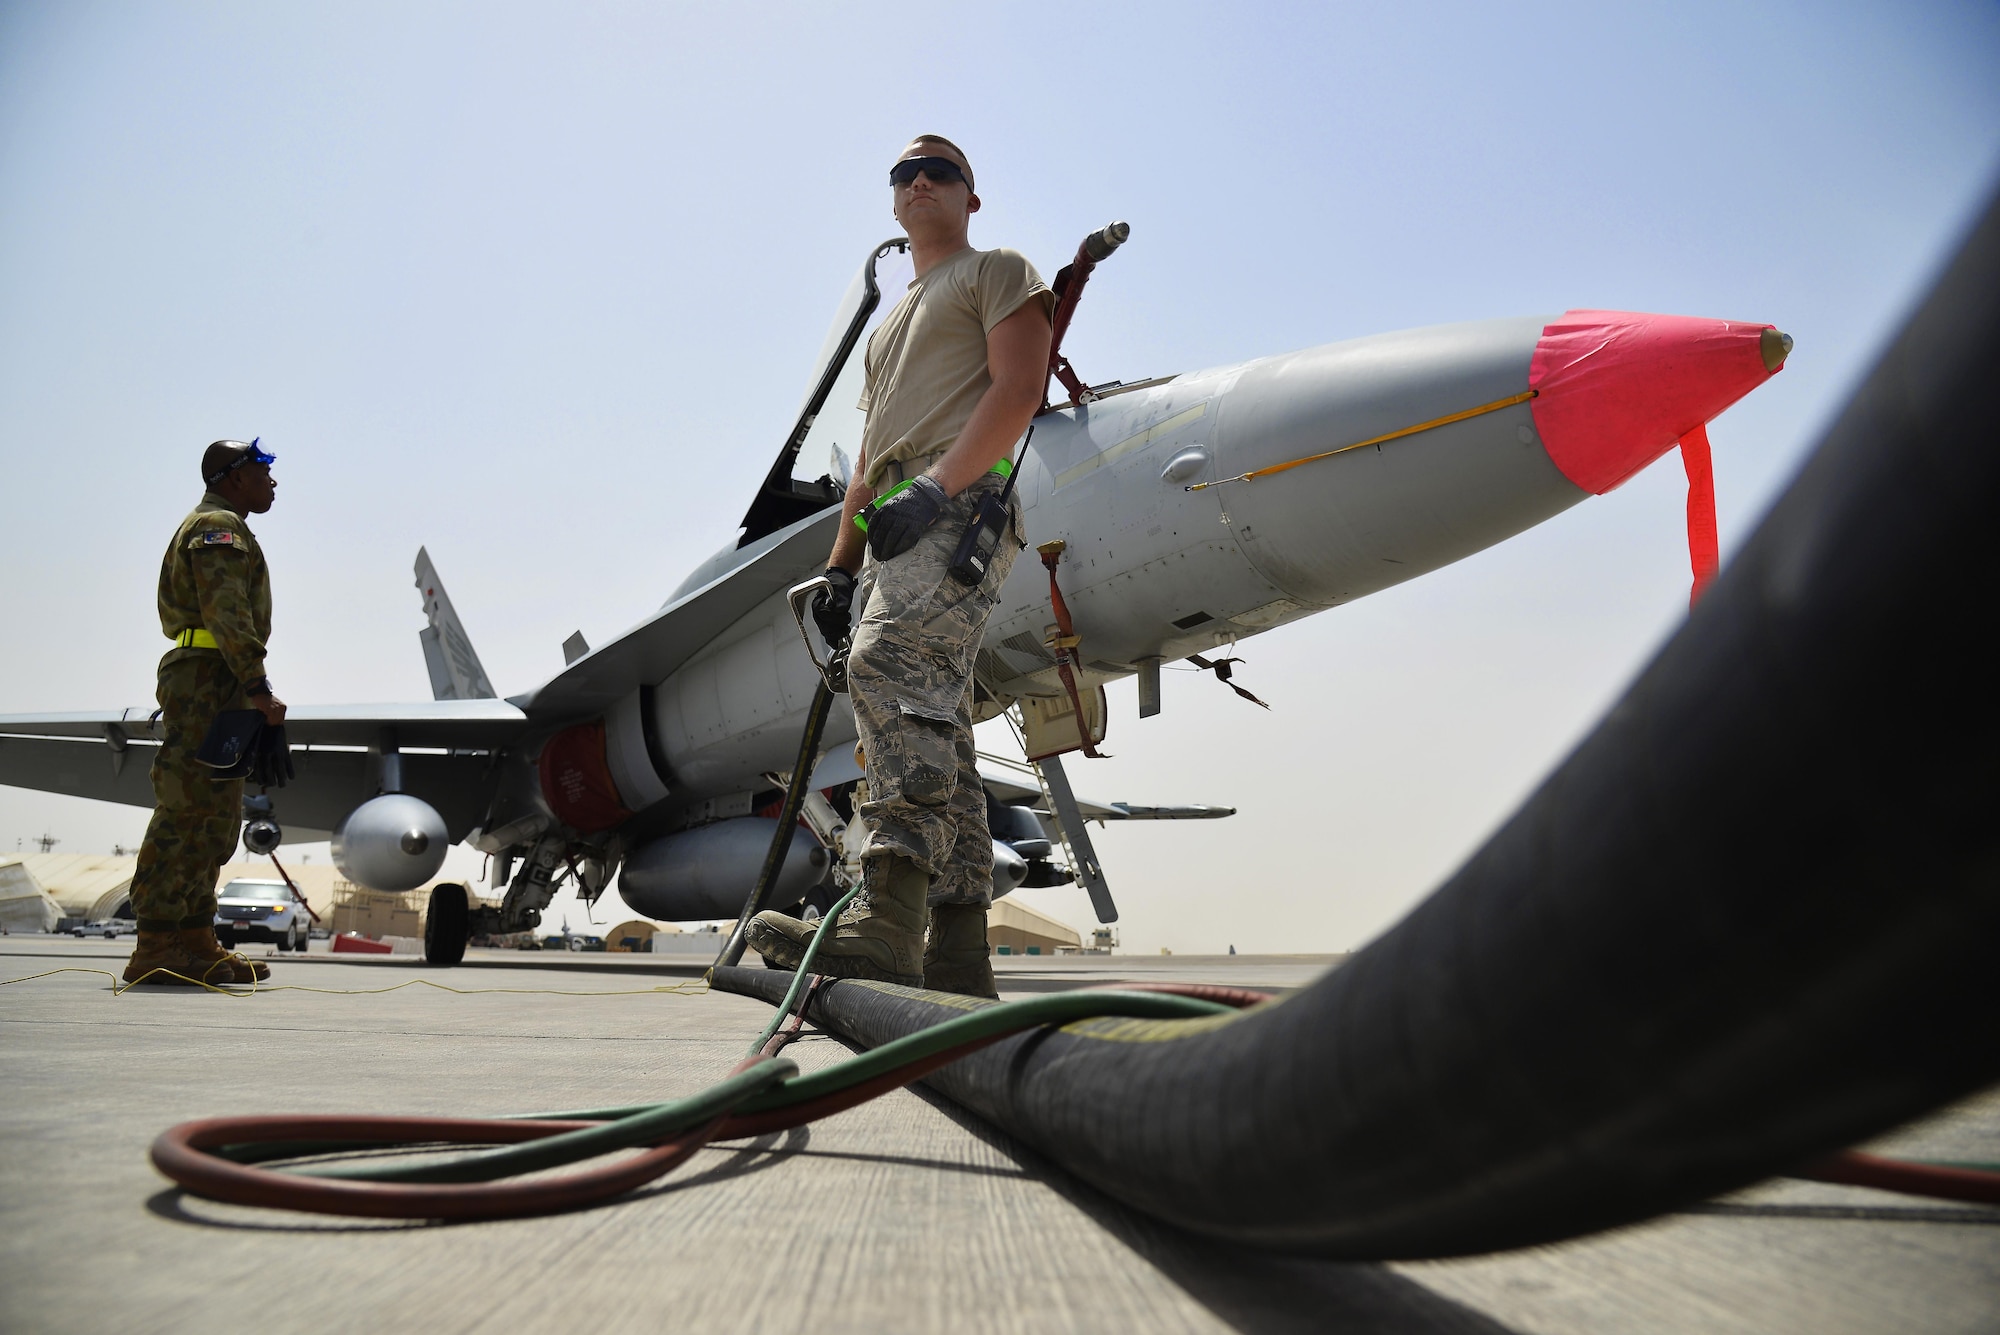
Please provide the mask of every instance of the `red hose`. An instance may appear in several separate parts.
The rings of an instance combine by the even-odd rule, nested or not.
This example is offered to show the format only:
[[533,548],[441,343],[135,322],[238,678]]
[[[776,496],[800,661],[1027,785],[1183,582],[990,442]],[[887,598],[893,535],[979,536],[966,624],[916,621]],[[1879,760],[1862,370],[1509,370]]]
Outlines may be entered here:
[[[573,1209],[624,1194],[674,1169],[707,1142],[760,1136],[802,1125],[850,1108],[909,1083],[1009,1035],[993,1035],[934,1053],[864,1082],[803,1103],[759,1113],[726,1116],[663,1141],[634,1156],[577,1172],[523,1181],[458,1184],[409,1184],[312,1177],[229,1161],[206,1152],[223,1146],[305,1141],[480,1145],[512,1144],[601,1125],[593,1121],[360,1116],[353,1115],[226,1117],[182,1123],[160,1134],[149,1151],[156,1168],[193,1195],[235,1204],[346,1216],[459,1220],[511,1217]],[[1268,999],[1263,994],[1208,985],[1162,983],[1126,988],[1187,995],[1245,1008]],[[756,1056],[738,1064],[731,1076],[780,1049],[802,1024],[802,1012]]]
[[1823,1182],[1868,1187],[1909,1194],[1988,1204],[2000,1204],[2000,1173],[1980,1170],[1897,1160],[1851,1151],[1832,1155],[1793,1172],[1788,1176]]
[[718,1119],[635,1156],[572,1174],[529,1181],[473,1184],[399,1184],[309,1177],[235,1163],[204,1152],[221,1146],[312,1139],[402,1143],[447,1141],[457,1144],[515,1143],[599,1125],[593,1122],[331,1116],[324,1117],[270,1116],[218,1118],[183,1123],[159,1135],[149,1153],[157,1169],[194,1195],[229,1203],[336,1215],[418,1219],[479,1219],[557,1212],[628,1192],[679,1165],[711,1137],[726,1119]]

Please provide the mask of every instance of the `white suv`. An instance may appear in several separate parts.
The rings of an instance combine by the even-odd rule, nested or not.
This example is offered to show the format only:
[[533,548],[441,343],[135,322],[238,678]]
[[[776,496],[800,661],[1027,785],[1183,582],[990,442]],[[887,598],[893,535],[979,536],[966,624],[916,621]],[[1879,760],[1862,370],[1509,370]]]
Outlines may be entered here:
[[244,941],[274,942],[280,950],[306,951],[310,937],[310,919],[305,907],[283,881],[240,879],[233,879],[219,891],[215,928],[218,941],[231,950]]

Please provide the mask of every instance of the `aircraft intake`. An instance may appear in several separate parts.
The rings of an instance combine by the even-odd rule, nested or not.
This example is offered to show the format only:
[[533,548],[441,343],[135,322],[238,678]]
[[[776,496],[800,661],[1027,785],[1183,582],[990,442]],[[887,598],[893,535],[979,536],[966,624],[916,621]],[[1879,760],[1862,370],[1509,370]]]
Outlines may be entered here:
[[332,858],[343,876],[355,884],[376,891],[401,892],[419,888],[437,875],[451,842],[442,816],[426,802],[406,793],[383,794],[354,809],[333,832],[331,843]]
[[[666,836],[637,847],[628,857],[620,877],[620,894],[635,912],[655,920],[680,921],[734,917],[739,913],[758,876],[775,831],[774,819],[751,816],[724,820]],[[770,902],[776,906],[796,904],[827,873],[829,854],[806,829],[797,827]]]

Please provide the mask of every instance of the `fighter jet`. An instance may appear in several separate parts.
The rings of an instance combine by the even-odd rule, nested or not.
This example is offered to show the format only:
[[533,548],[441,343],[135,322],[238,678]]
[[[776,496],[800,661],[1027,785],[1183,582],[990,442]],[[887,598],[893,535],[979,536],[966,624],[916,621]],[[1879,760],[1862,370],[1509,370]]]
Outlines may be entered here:
[[[1029,543],[1002,590],[976,661],[975,718],[1010,717],[1028,763],[981,757],[996,855],[994,892],[1079,881],[1106,922],[1117,913],[1086,832],[1087,820],[1199,819],[1233,814],[1226,806],[1102,803],[1075,798],[1061,756],[1096,753],[1108,730],[1104,684],[1136,675],[1142,717],[1158,713],[1160,665],[1187,658],[1227,679],[1229,662],[1203,656],[1460,560],[1618,485],[1677,444],[1706,468],[1705,423],[1782,368],[1792,340],[1766,324],[1591,310],[1407,330],[1183,373],[1086,385],[1059,348],[1089,275],[1128,235],[1117,223],[1088,237],[1054,284],[1059,296],[1050,380],[1069,395],[1034,418],[1015,472]],[[433,890],[427,948],[443,961],[461,957],[467,934],[529,931],[565,879],[592,903],[614,882],[633,911],[667,921],[736,915],[779,832],[775,818],[827,652],[792,593],[824,565],[861,428],[862,347],[891,266],[908,263],[900,237],[871,250],[838,309],[793,425],[732,540],[683,580],[657,612],[597,649],[572,636],[561,673],[522,694],[498,698],[425,550],[415,564],[428,625],[419,633],[435,699],[397,706],[293,706],[287,724],[297,773],[245,836],[253,850],[330,837],[343,874],[366,887],[400,892],[430,881],[454,841],[491,855],[492,905],[451,884]],[[151,708],[0,718],[0,783],[150,806]],[[823,904],[856,867],[846,830],[861,777],[852,716],[838,698],[771,904]],[[819,478],[798,477],[801,459],[830,461]]]

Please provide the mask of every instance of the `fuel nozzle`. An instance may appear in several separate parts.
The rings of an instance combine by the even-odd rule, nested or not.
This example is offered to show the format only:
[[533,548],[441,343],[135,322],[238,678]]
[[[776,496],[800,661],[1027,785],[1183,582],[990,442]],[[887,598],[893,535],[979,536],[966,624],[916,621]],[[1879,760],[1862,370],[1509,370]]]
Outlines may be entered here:
[[1100,262],[1106,258],[1130,237],[1130,225],[1123,221],[1113,221],[1100,230],[1089,235],[1083,243],[1084,253],[1094,262]]

